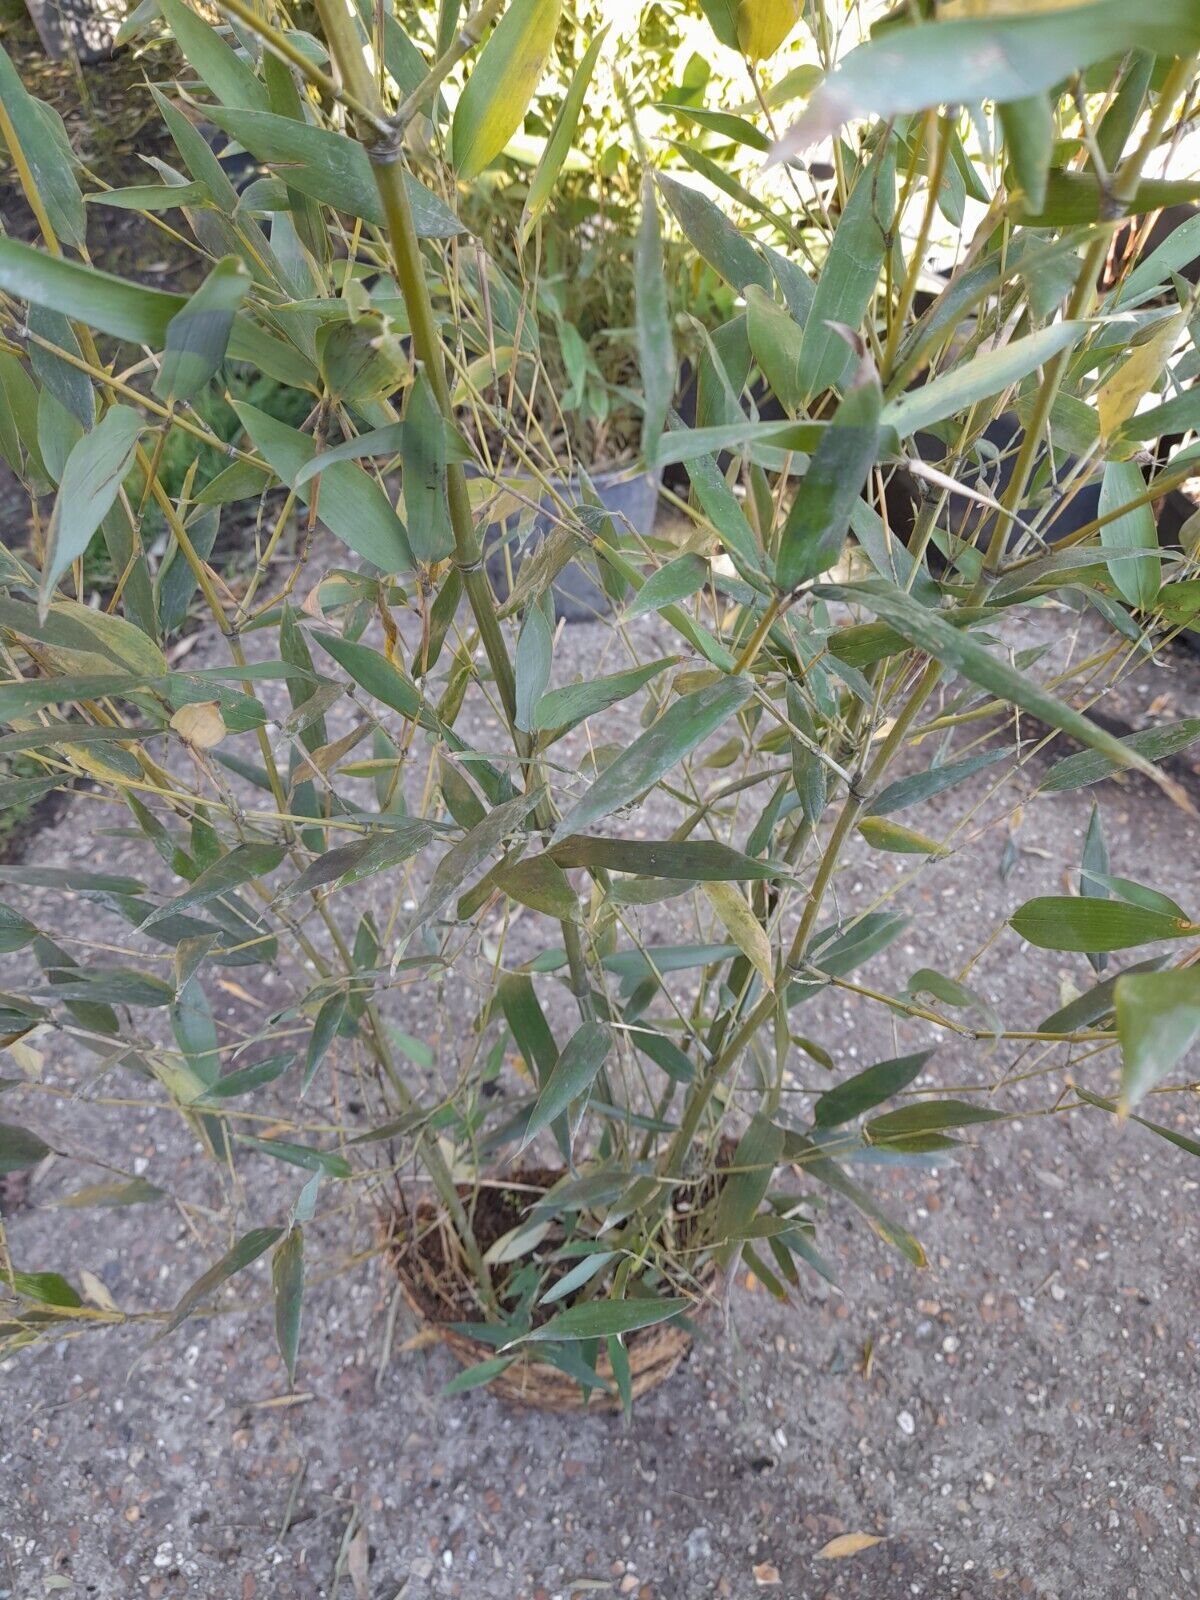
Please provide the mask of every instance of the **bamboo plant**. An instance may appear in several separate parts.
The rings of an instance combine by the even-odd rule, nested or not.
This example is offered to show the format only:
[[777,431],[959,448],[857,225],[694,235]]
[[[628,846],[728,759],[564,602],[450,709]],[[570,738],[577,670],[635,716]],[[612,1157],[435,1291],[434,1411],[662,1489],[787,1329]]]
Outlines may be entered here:
[[[1047,1113],[1130,1117],[1197,1155],[1151,1111],[1200,1029],[1200,926],[1162,890],[1111,873],[1095,817],[1074,892],[1018,904],[979,943],[1075,953],[1078,993],[1053,1016],[1000,1017],[971,969],[880,978],[914,884],[955,854],[983,803],[1034,804],[1131,770],[1192,808],[1162,760],[1200,737],[1195,721],[1117,737],[1091,709],[1196,619],[1195,543],[1161,544],[1153,509],[1196,470],[1194,226],[1141,248],[1156,210],[1200,195],[1175,154],[1194,114],[1200,18],[1191,0],[1160,0],[1150,17],[1124,4],[843,6],[839,0],[702,0],[718,53],[744,76],[746,104],[691,104],[691,125],[724,141],[682,178],[630,104],[622,181],[642,194],[635,251],[642,459],[675,472],[677,522],[648,542],[594,504],[556,502],[538,341],[538,233],[599,61],[619,97],[619,66],[560,23],[560,0],[445,2],[439,15],[317,0],[315,28],[281,0],[160,0],[133,13],[126,38],[174,40],[174,82],[147,86],[179,152],[145,186],[111,192],[77,162],[55,111],[33,99],[0,53],[0,133],[41,239],[0,238],[0,452],[29,492],[30,523],[0,544],[1,750],[30,764],[0,788],[4,803],[72,789],[71,830],[93,828],[98,865],[4,868],[2,1036],[16,1063],[0,1127],[0,1172],[70,1149],[29,1053],[52,1040],[82,1096],[174,1112],[209,1152],[229,1207],[176,1307],[121,1307],[76,1286],[86,1262],[29,1274],[4,1250],[0,1341],[12,1347],[143,1316],[167,1334],[268,1253],[286,1368],[297,1361],[306,1236],[328,1270],[349,1208],[370,1205],[386,1259],[436,1261],[481,1355],[457,1383],[490,1382],[532,1358],[628,1404],[643,1330],[679,1327],[746,1263],[780,1297],[820,1272],[823,1207],[848,1205],[914,1264],[921,1243],[887,1208],[888,1167],[950,1160],[967,1130],[1006,1120],[1014,1079],[1044,1084]],[[500,173],[532,100],[547,138],[505,270],[459,220],[481,172]],[[112,205],[138,209],[193,273],[191,294],[171,294],[105,274],[99,216]],[[897,1053],[847,1076],[801,1009],[832,991],[895,1024]],[[733,315],[698,329],[671,315],[663,265],[666,235],[726,284]],[[568,565],[584,564],[613,600],[570,677],[553,592]],[[278,386],[302,426],[239,400],[236,444],[214,438],[196,402],[246,369]],[[1086,612],[1107,630],[1103,647],[1065,663],[1019,644],[1023,617],[1065,632]],[[217,475],[164,486],[163,449],[178,435],[224,459]],[[484,561],[485,533],[517,513],[512,594],[498,601]],[[677,413],[680,335],[700,348],[694,421]],[[96,1202],[160,1197],[113,1156]],[[273,1172],[268,1214],[247,1216],[237,1176],[255,1163]],[[46,890],[83,898],[95,928],[47,917]],[[216,155],[226,141],[259,164],[239,191]],[[530,541],[533,481],[554,506],[550,536]],[[948,1042],[973,1083],[948,1095],[937,1047]],[[96,592],[83,563],[99,539],[113,577]],[[218,1017],[217,988],[270,1002]],[[871,891],[851,905],[838,891],[850,860]],[[786,39],[805,67],[772,67]]]

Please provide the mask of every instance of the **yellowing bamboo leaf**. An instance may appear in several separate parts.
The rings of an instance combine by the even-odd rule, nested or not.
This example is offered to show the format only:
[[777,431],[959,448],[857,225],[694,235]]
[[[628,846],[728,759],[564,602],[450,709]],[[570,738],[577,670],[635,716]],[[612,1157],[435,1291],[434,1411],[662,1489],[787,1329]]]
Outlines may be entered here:
[[817,1552],[815,1559],[828,1560],[843,1559],[884,1542],[883,1536],[875,1536],[860,1532],[853,1532],[834,1537]]
[[737,25],[738,42],[744,54],[752,61],[766,60],[779,48],[798,21],[801,9],[800,0],[741,0],[738,10]]
[[514,0],[491,35],[471,72],[455,110],[452,131],[455,166],[461,179],[468,180],[478,175],[500,152],[519,128],[540,79],[554,39],[562,0]]
[[1139,402],[1158,380],[1186,322],[1186,313],[1181,311],[1157,323],[1150,338],[1134,347],[1130,355],[1098,391],[1097,401],[1102,437],[1109,438],[1135,411]]
[[740,948],[760,974],[768,988],[774,988],[774,967],[770,942],[766,932],[756,917],[748,901],[734,885],[724,882],[704,882],[701,887],[719,919],[731,938]]
[[214,701],[186,704],[175,712],[170,720],[170,726],[187,743],[200,750],[213,749],[225,736],[227,731],[218,703]]

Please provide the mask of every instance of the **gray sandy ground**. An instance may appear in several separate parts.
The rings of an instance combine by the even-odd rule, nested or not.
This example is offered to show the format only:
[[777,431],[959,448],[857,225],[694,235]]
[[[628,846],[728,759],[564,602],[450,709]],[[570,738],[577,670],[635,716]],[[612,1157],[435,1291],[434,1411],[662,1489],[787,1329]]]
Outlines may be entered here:
[[[1200,1414],[1197,1409],[1199,1163],[1149,1134],[1098,1114],[1024,1117],[983,1135],[950,1167],[869,1174],[871,1189],[921,1236],[930,1264],[919,1273],[891,1254],[838,1202],[820,1232],[841,1292],[809,1277],[787,1307],[740,1281],[726,1329],[714,1319],[683,1370],[638,1406],[633,1421],[515,1412],[483,1393],[443,1398],[452,1361],[401,1317],[382,1365],[391,1292],[373,1260],[349,1272],[332,1271],[347,1252],[373,1244],[368,1207],[351,1207],[343,1235],[315,1230],[296,1403],[287,1404],[262,1267],[239,1281],[227,1315],[192,1323],[146,1354],[147,1331],[99,1332],[16,1358],[0,1374],[0,1600],[53,1596],[300,1600],[310,1596],[524,1600],[631,1594],[650,1600],[950,1596],[1179,1600],[1200,1590]],[[999,872],[1008,831],[1002,807],[986,806],[952,855],[899,897],[914,928],[865,971],[873,985],[899,987],[919,964],[953,972],[1000,920],[1031,894],[1061,892],[1064,869],[1078,862],[1091,791],[1027,808],[1010,876]],[[223,1245],[216,1223],[200,1240],[173,1207],[53,1211],[48,1203],[98,1175],[56,1159],[6,1231],[22,1270],[93,1271],[128,1309],[168,1306]],[[60,1147],[102,1154],[199,1203],[216,1202],[212,1177],[184,1126],[168,1109],[69,1102],[45,1091],[6,1095],[4,1116],[34,1125]],[[1114,871],[1171,892],[1190,912],[1200,908],[1198,827],[1150,786],[1130,781],[1098,789]],[[972,976],[1010,1026],[1030,1026],[1090,977],[1084,958],[1026,951],[1009,931],[988,950]],[[826,993],[794,1018],[847,1071],[927,1037]],[[1122,708],[1137,725],[1198,709],[1197,668],[1179,657],[1140,680]],[[243,1225],[277,1218],[295,1195],[291,1170],[250,1158]],[[99,858],[82,830],[81,800],[33,855],[41,865]],[[931,1082],[981,1082],[1011,1062],[947,1045],[935,1060]],[[559,670],[594,672],[604,630],[580,625],[563,636]],[[847,1531],[881,1535],[884,1542],[844,1560],[818,1560],[823,1545]],[[839,880],[844,906],[872,898],[865,851]],[[75,1089],[82,1071],[48,1047],[42,1084]],[[1008,1091],[1007,1106],[1036,1112],[1062,1075]],[[958,810],[932,801],[910,820],[937,836]],[[1162,1115],[1192,1135],[1200,1118],[1182,1095]],[[1112,1088],[1111,1056],[1082,1070],[1093,1089]],[[91,908],[59,902],[64,923]],[[116,841],[103,864],[129,867]]]

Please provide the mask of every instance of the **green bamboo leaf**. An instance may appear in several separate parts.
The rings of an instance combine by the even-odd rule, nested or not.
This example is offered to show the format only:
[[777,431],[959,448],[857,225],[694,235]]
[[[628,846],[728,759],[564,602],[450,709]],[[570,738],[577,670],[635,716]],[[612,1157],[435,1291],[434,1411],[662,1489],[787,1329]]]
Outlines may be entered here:
[[514,660],[516,707],[515,721],[518,729],[531,733],[538,725],[538,707],[548,684],[552,668],[554,629],[541,605],[532,605],[527,609],[518,637]]
[[[1187,1154],[1200,1157],[1200,1143],[1174,1130],[1133,1113],[1129,1113],[1129,1120],[1153,1132]],[[1114,1116],[1121,1116],[1121,1107],[1114,1101],[1093,1094],[1076,1084],[1074,1088],[1078,1098],[1086,1104],[1104,1110]]]
[[749,284],[745,290],[748,338],[756,361],[772,391],[790,414],[803,407],[806,398],[802,380],[803,327],[769,294],[756,284]]
[[934,1051],[926,1050],[882,1061],[845,1080],[818,1097],[813,1107],[813,1120],[817,1127],[836,1127],[854,1119],[905,1089],[918,1077]]
[[46,562],[39,587],[39,620],[45,624],[52,593],[63,573],[87,550],[92,538],[115,501],[122,483],[132,466],[137,439],[144,425],[141,414],[129,407],[118,405],[111,407],[94,429],[79,439],[67,458],[47,535]]
[[[171,320],[187,305],[186,297],[149,288],[42,251],[8,238],[0,237],[0,288],[32,305],[44,306],[74,320],[81,321],[116,338],[161,349]],[[237,317],[228,347],[231,357],[253,363],[266,375],[291,386],[319,390],[315,369],[295,348],[270,334],[244,316]]]
[[608,32],[606,24],[591,42],[572,78],[529,186],[519,225],[519,241],[523,247],[548,202],[572,144],[585,97],[603,44]]
[[269,109],[268,91],[249,65],[183,0],[157,0],[163,17],[181,52],[209,90],[224,104],[231,107],[265,111]]
[[74,170],[75,159],[60,115],[50,106],[36,99],[26,91],[16,67],[4,48],[0,45],[0,97],[11,132],[29,169],[36,190],[55,233],[62,242],[80,249],[86,246],[86,213]]
[[1154,767],[1131,746],[1125,744],[1029,680],[1021,672],[991,655],[985,648],[959,630],[945,616],[927,609],[906,593],[882,579],[869,579],[851,586],[822,585],[817,592],[830,598],[858,601],[912,644],[983,688],[1112,758],[1118,765],[1134,767],[1158,779]]
[[869,1121],[864,1128],[865,1137],[872,1143],[879,1144],[900,1138],[1004,1119],[1005,1112],[959,1100],[922,1100]]
[[264,843],[249,843],[236,846],[226,854],[220,857],[191,883],[187,889],[155,910],[141,925],[145,929],[166,917],[205,903],[229,892],[252,880],[257,880],[267,875],[279,865],[285,853],[284,846]]
[[215,373],[225,357],[235,318],[250,285],[251,278],[238,257],[228,257],[219,262],[168,325],[161,367],[153,385],[154,393],[161,398],[186,401],[194,397]]
[[581,917],[579,898],[562,869],[548,854],[541,854],[497,867],[490,876],[493,883],[511,898],[535,910],[565,921],[579,921]]
[[[404,526],[382,489],[365,471],[349,462],[339,462],[322,474],[317,510],[320,520],[354,552],[387,574],[412,571],[416,566]],[[317,454],[312,439],[244,401],[233,405],[255,445],[281,480],[293,489],[307,507],[313,492],[311,482],[297,486],[299,471]]]
[[403,491],[409,543],[417,560],[432,564],[443,559],[454,551],[454,535],[448,510],[446,424],[428,379],[423,370],[418,370],[409,391],[402,427]]
[[867,816],[886,816],[943,792],[1001,760],[1009,753],[1004,750],[991,750],[933,767],[924,772],[897,780],[883,789],[867,807]]
[[1005,103],[998,107],[1008,157],[1020,188],[1023,203],[1032,212],[1039,212],[1045,204],[1049,167],[1053,155],[1055,134],[1054,112],[1049,95],[1043,92]]
[[444,1384],[440,1392],[443,1397],[451,1397],[485,1385],[504,1372],[514,1362],[515,1357],[504,1355],[488,1358],[462,1370]]
[[472,70],[455,110],[452,127],[452,140],[455,168],[463,182],[474,178],[499,155],[522,122],[540,80],[555,37],[562,0],[513,0],[487,41]]
[[239,1134],[238,1142],[247,1147],[301,1169],[339,1179],[350,1178],[351,1168],[345,1157],[336,1151],[321,1151],[279,1139],[268,1139]]
[[[1143,730],[1123,737],[1120,743],[1149,761],[1158,761],[1186,750],[1200,739],[1200,718],[1186,718],[1177,722]],[[1120,763],[1095,751],[1085,750],[1060,760],[1053,765],[1040,787],[1043,792],[1060,792],[1088,786],[1105,778],[1122,769]]]
[[800,389],[807,398],[841,384],[855,357],[839,328],[846,327],[857,333],[872,301],[885,254],[885,239],[891,230],[895,205],[895,143],[887,138],[870,162],[863,163],[839,220],[818,280],[804,332],[799,378]]
[[935,857],[947,854],[947,847],[936,840],[900,824],[878,816],[865,816],[857,825],[858,831],[871,847],[886,852],[923,855]]
[[675,116],[728,140],[764,154],[770,149],[769,140],[743,116],[732,113],[674,101],[662,101],[655,104],[655,111]]
[[313,1080],[346,1015],[348,998],[345,991],[336,991],[323,1002],[314,1021],[306,1050],[305,1066],[301,1087],[301,1099],[305,1095]]
[[85,203],[135,211],[155,213],[176,208],[214,206],[214,200],[206,185],[198,181],[180,183],[136,185],[90,193],[84,196]]
[[720,1253],[726,1265],[732,1260],[738,1243],[745,1238],[775,1175],[775,1171],[782,1157],[785,1141],[784,1132],[761,1113],[757,1113],[740,1139],[730,1162],[731,1171],[721,1187],[712,1228],[712,1236],[719,1245],[726,1246]]
[[566,839],[552,847],[550,854],[562,867],[578,867],[694,882],[707,881],[765,880],[790,875],[786,866],[754,858],[720,842],[707,840],[663,841],[613,839],[579,836]]
[[281,899],[289,899],[331,884],[340,887],[357,882],[394,867],[409,859],[436,835],[435,825],[420,818],[397,816],[387,826],[364,838],[335,848],[321,855],[282,891]]
[[743,677],[726,677],[677,701],[602,773],[557,826],[551,842],[555,845],[607,816],[652,786],[745,704],[752,692],[752,684]]
[[229,1100],[272,1083],[284,1074],[295,1058],[291,1053],[281,1053],[229,1073],[213,1082],[192,1104],[199,1106],[218,1106]]
[[667,1320],[686,1312],[692,1303],[684,1298],[639,1299],[591,1301],[571,1307],[539,1326],[534,1328],[513,1343],[576,1340],[623,1335]]
[[278,1227],[264,1227],[251,1230],[241,1237],[223,1257],[195,1281],[179,1300],[165,1326],[155,1337],[154,1342],[161,1340],[177,1329],[187,1317],[221,1285],[256,1260],[281,1237],[283,1230]]
[[1168,235],[1149,255],[1142,257],[1117,290],[1112,301],[1114,306],[1130,307],[1170,282],[1172,275],[1191,263],[1200,253],[1200,214],[1188,218]]
[[[209,107],[205,115],[267,165],[278,166],[288,185],[337,210],[382,227],[387,223],[367,153],[357,141],[327,129],[268,112]],[[405,170],[404,180],[418,237],[444,239],[466,232],[464,226],[435,194]]]
[[1035,211],[1015,202],[1011,208],[1012,216],[1028,229],[1080,227],[1122,216],[1128,217],[1176,205],[1192,205],[1200,196],[1200,180],[1147,179],[1138,184],[1130,197],[1114,205],[1108,187],[1101,184],[1096,174],[1053,170],[1048,174],[1046,197],[1042,209]]
[[590,1281],[607,1265],[618,1256],[616,1251],[595,1250],[581,1260],[550,1287],[540,1298],[539,1304],[550,1304],[567,1297]]
[[294,1383],[299,1344],[303,1294],[303,1229],[295,1224],[276,1247],[272,1260],[272,1280],[275,1308],[275,1322],[277,1341],[290,1384]]
[[839,558],[849,529],[851,516],[878,453],[882,391],[874,365],[863,352],[856,377],[837,408],[832,423],[822,437],[789,510],[776,562],[776,583],[785,594],[832,567]]
[[805,113],[774,149],[778,161],[834,133],[848,119],[869,116],[890,118],[944,104],[972,105],[984,100],[1006,103],[1048,90],[1075,71],[1112,56],[1139,49],[1172,56],[1200,49],[1200,19],[1191,0],[1160,0],[1151,11],[1132,10],[1124,0],[1095,0],[1090,4],[1034,15],[984,16],[940,21],[933,26],[893,27],[848,53],[811,98]]
[[1065,321],[1040,330],[944,372],[925,385],[893,399],[884,407],[881,420],[883,427],[892,429],[900,439],[910,437],[962,412],[979,401],[994,396],[1034,372],[1062,350],[1073,347],[1088,330],[1087,322]]
[[1120,1108],[1124,1113],[1160,1082],[1184,1056],[1200,1035],[1200,966],[1193,965],[1182,969],[1153,973],[1125,974],[1115,981],[1116,1024],[1122,1052]]
[[[617,673],[551,690],[543,695],[537,707],[535,725],[539,731],[554,729],[566,730],[628,698],[665,670],[677,663],[679,657],[666,657]],[[5,702],[0,694],[0,711]]]
[[543,1086],[553,1070],[559,1054],[554,1037],[538,999],[531,979],[527,973],[510,973],[501,978],[497,992],[505,1020],[533,1078]]
[[1028,900],[1009,920],[1016,933],[1039,948],[1090,953],[1124,949],[1162,939],[1186,938],[1200,930],[1197,924],[1157,909],[1090,897],[1048,896]]
[[680,227],[698,253],[738,292],[744,292],[748,284],[757,284],[769,295],[773,281],[770,271],[748,239],[744,238],[714,203],[697,191],[660,172],[656,181]]
[[17,1125],[0,1122],[0,1174],[32,1167],[52,1152],[51,1148],[37,1135]]
[[689,553],[676,558],[654,571],[629,602],[625,614],[627,620],[690,597],[708,582],[710,575],[710,564],[699,555]]
[[637,340],[643,391],[641,450],[644,461],[653,465],[676,384],[676,366],[664,270],[663,247],[654,181],[649,172],[645,173],[642,186],[642,210],[635,251]]
[[[1147,559],[1110,561],[1107,565],[1113,584],[1128,603],[1137,609],[1151,610],[1161,587],[1161,560],[1155,556]],[[1121,550],[1135,549],[1156,552],[1159,548],[1157,527],[1152,506],[1145,503],[1106,523],[1100,529],[1101,544],[1106,548]],[[1140,467],[1134,462],[1111,460],[1105,463],[1098,504],[1098,516],[1104,516],[1145,493],[1146,487]]]
[[521,1142],[522,1149],[567,1110],[571,1104],[587,1093],[611,1051],[612,1035],[607,1027],[593,1019],[583,1022],[567,1042],[539,1093],[526,1125]]
[[467,878],[495,853],[506,838],[520,828],[528,814],[539,802],[543,790],[535,789],[497,806],[442,857],[434,871],[428,888],[409,926],[409,932],[415,931],[436,915]]

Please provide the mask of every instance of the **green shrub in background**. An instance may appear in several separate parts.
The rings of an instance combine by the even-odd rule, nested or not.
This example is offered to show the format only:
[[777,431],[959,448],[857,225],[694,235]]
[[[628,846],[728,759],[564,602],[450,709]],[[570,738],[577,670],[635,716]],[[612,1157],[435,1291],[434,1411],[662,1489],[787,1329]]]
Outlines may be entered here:
[[[1036,898],[979,936],[1081,955],[1096,979],[1053,1017],[1000,1018],[970,977],[919,959],[904,990],[881,991],[860,970],[903,932],[898,892],[956,848],[980,801],[933,839],[909,809],[980,774],[997,794],[1060,734],[1081,745],[1039,780],[1048,796],[1133,767],[1188,803],[1155,762],[1200,735],[1190,722],[1119,741],[1087,711],[1197,613],[1193,554],[1160,546],[1151,506],[1194,471],[1193,235],[1186,226],[1110,284],[1103,276],[1117,225],[1199,192],[1189,180],[1154,178],[1189,125],[1200,27],[1194,3],[896,7],[705,1],[704,14],[748,92],[737,110],[694,64],[668,95],[654,62],[616,61],[621,170],[596,170],[579,119],[604,44],[562,21],[557,0],[496,0],[422,20],[321,0],[311,29],[282,5],[218,0],[219,20],[162,0],[130,23],[172,31],[188,73],[151,91],[179,152],[138,191],[83,197],[56,113],[25,95],[4,57],[0,130],[42,234],[39,247],[0,238],[0,451],[34,498],[54,491],[54,512],[0,548],[3,748],[39,763],[2,794],[7,803],[87,779],[90,818],[144,849],[146,879],[86,868],[8,870],[0,937],[21,980],[0,997],[0,1024],[19,1065],[34,1040],[60,1034],[68,1072],[122,1074],[139,1097],[176,1108],[222,1168],[279,1162],[269,1215],[238,1215],[160,1331],[209,1303],[223,1282],[271,1252],[281,1350],[295,1370],[306,1233],[336,1258],[346,1185],[388,1211],[397,1172],[426,1205],[411,1207],[487,1356],[462,1382],[489,1382],[530,1357],[629,1400],[640,1330],[677,1324],[741,1258],[778,1294],[822,1261],[817,1220],[831,1193],[915,1263],[922,1247],[862,1182],[859,1167],[945,1159],[966,1128],[1009,1115],[996,1049],[1007,1042],[1047,1085],[1046,1109],[1125,1113],[1196,1153],[1146,1112],[1200,1029],[1195,910],[1111,871],[1094,822],[1077,894]],[[594,502],[572,509],[557,495],[568,428],[547,425],[573,373],[562,342],[587,241],[570,240],[554,206],[606,205],[608,179],[636,240],[610,300],[639,366],[598,377],[636,417],[641,461],[686,470],[688,523],[678,538],[642,539]],[[171,219],[208,267],[188,299],[107,277],[87,254],[86,212],[107,201]],[[800,1008],[827,988],[923,1029],[924,1047],[840,1077]],[[6,1262],[8,1346],[125,1318],[134,1309],[83,1300],[70,1278]],[[618,597],[598,670],[568,682],[556,670],[555,582],[582,563]],[[1087,608],[1111,629],[1105,651],[1066,666],[1002,642],[1018,619]],[[553,525],[500,605],[481,559],[483,531],[545,494]],[[69,952],[38,924],[25,885],[83,894],[127,932]],[[53,1118],[33,1082],[6,1095],[0,1167],[32,1166],[54,1142]],[[214,665],[172,664],[178,631],[199,606],[223,645]],[[231,447],[214,423],[234,363],[271,385],[272,402],[226,392],[241,429]],[[850,846],[879,865],[865,907],[846,911],[835,892]],[[239,193],[197,124],[250,151],[264,170]],[[938,1040],[949,1038],[987,1092],[939,1092]],[[116,581],[90,606],[79,562],[99,530]],[[270,995],[249,1021],[217,1021],[216,984]],[[222,575],[210,558],[223,526],[237,531],[252,563]],[[544,147],[533,168],[507,152],[531,104]],[[1050,541],[1051,524],[1099,480],[1100,510]],[[673,410],[688,339],[697,370],[694,423]],[[228,464],[206,482],[171,463],[222,448]],[[499,1186],[512,1223],[496,1238],[475,1228]],[[524,1064],[519,1101],[493,1095],[507,1054]],[[414,1036],[409,1016],[441,1006],[441,1038]],[[911,524],[893,524],[900,482],[918,485]],[[925,273],[933,243],[955,250],[947,280]],[[535,1156],[560,1172],[548,1194],[527,1178]],[[1020,431],[998,448],[993,425],[1015,414]]]

